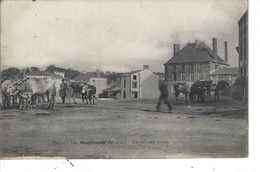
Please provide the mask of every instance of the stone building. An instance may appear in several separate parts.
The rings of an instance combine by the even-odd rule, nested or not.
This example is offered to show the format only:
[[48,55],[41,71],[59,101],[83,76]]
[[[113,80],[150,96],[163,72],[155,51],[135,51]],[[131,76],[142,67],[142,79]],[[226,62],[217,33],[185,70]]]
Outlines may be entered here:
[[225,62],[217,53],[217,39],[213,37],[213,47],[211,50],[204,42],[197,40],[193,43],[188,43],[185,47],[180,50],[180,44],[174,44],[174,52],[173,56],[169,61],[164,64],[165,68],[165,78],[169,83],[173,83],[177,81],[187,81],[206,80],[210,80],[211,78],[209,74],[213,71],[219,68],[227,67],[230,65],[226,62],[228,61],[227,46],[227,42],[224,43],[225,49]]
[[148,98],[158,98],[159,96],[159,91],[158,86],[159,80],[159,76],[149,70],[149,66],[148,65],[144,65],[142,70],[135,71],[125,74],[121,76],[121,98],[124,99],[129,99]]
[[243,15],[238,22],[239,30],[239,45],[238,49],[239,55],[239,75],[240,79],[242,77],[248,78],[248,11],[246,11]]

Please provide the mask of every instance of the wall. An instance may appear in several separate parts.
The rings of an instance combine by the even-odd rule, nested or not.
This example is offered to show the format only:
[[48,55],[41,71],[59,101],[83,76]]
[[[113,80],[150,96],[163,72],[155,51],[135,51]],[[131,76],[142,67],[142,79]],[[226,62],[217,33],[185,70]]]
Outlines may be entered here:
[[160,94],[158,83],[159,81],[159,77],[154,74],[152,75],[150,75],[147,79],[142,82],[141,86],[142,92],[141,97],[144,98],[158,98]]
[[148,70],[142,70],[144,71],[140,72],[140,78],[141,86],[140,93],[141,97],[139,98],[158,98],[160,93],[159,90],[158,83],[159,85],[159,76]]
[[96,88],[96,96],[97,98],[99,94],[103,93],[103,90],[106,89],[107,85],[107,79],[105,78],[90,78],[90,85],[94,85]]
[[[121,99],[124,99],[124,90],[126,94],[126,99],[129,99],[131,97],[130,92],[131,88],[130,85],[131,87],[130,82],[130,77],[132,76],[128,75],[130,76],[122,76],[121,79]],[[124,87],[124,80],[126,80],[126,87]]]

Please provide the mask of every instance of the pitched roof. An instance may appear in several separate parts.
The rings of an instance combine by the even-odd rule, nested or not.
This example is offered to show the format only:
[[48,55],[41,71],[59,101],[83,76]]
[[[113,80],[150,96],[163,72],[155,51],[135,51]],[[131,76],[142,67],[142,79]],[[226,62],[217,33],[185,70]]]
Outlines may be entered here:
[[133,71],[126,73],[125,73],[122,75],[120,76],[128,76],[139,72],[143,70],[136,70],[138,71]]
[[219,68],[211,72],[210,75],[238,75],[239,73],[239,69],[236,67],[233,67],[229,68]]
[[206,62],[210,62],[217,63],[229,66],[229,64],[228,64],[218,56],[214,59],[213,51],[203,42],[199,41],[196,41],[196,43],[189,43],[182,49],[173,57],[167,62],[164,64],[181,63],[187,63]]

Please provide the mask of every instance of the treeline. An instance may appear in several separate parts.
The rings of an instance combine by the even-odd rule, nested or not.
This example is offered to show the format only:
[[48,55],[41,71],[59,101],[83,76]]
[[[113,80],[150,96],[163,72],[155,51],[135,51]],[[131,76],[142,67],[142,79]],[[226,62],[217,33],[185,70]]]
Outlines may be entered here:
[[[36,71],[40,71],[41,70],[37,67],[33,66],[34,67],[27,67],[23,69],[21,69],[13,67],[1,71],[1,78],[5,80],[6,79],[11,79],[9,78],[16,79],[22,79],[24,75],[28,74],[28,73]],[[67,78],[72,79],[82,74],[80,71],[69,68],[67,69],[53,65],[50,65],[46,67],[44,71],[50,73],[54,74],[56,72],[60,72],[64,73],[64,77]],[[111,72],[107,71],[107,72],[100,71],[100,76],[103,78],[107,78],[108,85],[113,84],[118,85],[120,81],[119,80],[120,76],[124,73],[119,73]]]
[[[1,72],[1,78],[3,79],[8,78],[19,79],[23,78],[23,75],[32,72],[36,71],[40,71],[41,70],[37,67],[33,67],[35,66],[31,67],[27,67],[23,69],[19,69],[14,67],[9,68],[2,71]],[[53,73],[54,74],[56,72],[63,72],[65,76],[65,78],[69,78],[72,79],[80,75],[82,73],[77,70],[71,69],[72,68],[67,69],[59,67],[57,67],[54,65],[49,65],[44,71],[49,73]]]

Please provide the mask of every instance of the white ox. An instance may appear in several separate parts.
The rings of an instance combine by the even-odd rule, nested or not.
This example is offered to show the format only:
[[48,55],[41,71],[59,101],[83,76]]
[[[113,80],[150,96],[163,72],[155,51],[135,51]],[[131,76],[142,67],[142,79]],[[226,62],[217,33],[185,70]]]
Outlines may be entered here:
[[33,106],[36,106],[35,96],[45,94],[49,96],[49,103],[47,108],[53,108],[55,99],[56,91],[55,83],[55,79],[53,78],[26,78],[21,84],[17,85],[13,85],[13,86],[8,88],[7,91],[11,93],[11,95],[15,95],[18,94],[20,98],[28,100],[29,100],[33,101],[31,102]]

